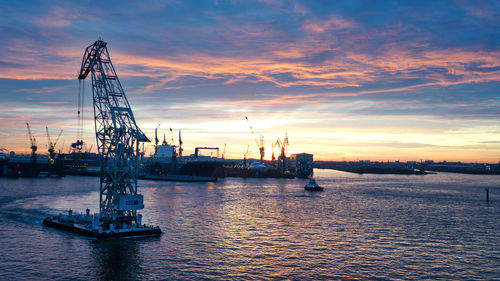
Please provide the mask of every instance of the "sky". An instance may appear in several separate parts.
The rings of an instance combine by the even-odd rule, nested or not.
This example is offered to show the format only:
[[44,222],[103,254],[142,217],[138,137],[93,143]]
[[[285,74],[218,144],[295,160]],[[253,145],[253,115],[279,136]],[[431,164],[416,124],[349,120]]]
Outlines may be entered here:
[[[288,134],[290,144],[289,153],[311,152],[316,160],[353,160],[404,161],[437,160],[498,163],[500,159],[500,1],[214,1],[180,1],[0,1],[0,147],[20,153],[30,152],[25,122],[29,122],[41,153],[47,150],[46,125],[54,138],[63,129],[57,148],[66,153],[77,134],[78,73],[85,48],[100,38],[107,42],[111,58],[139,126],[153,140],[155,127],[170,140],[169,128],[182,132],[185,152],[190,153],[198,146],[226,147],[226,158],[242,158],[248,147],[251,157],[258,158],[258,148],[254,140],[260,133],[265,137],[266,159],[270,158],[273,144]],[[85,81],[84,141],[95,150],[91,80]],[[152,145],[147,144],[147,154],[152,152]]]

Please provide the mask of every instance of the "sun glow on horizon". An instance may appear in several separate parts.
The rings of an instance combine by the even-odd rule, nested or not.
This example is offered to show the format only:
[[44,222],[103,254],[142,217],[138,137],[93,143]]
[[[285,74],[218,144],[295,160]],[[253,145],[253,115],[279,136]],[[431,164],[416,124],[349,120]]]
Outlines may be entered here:
[[[0,147],[19,152],[30,152],[24,123],[31,123],[42,153],[46,148],[45,125],[55,131],[63,129],[60,145],[74,143],[76,136],[77,75],[84,50],[99,35],[107,42],[111,59],[126,93],[138,124],[151,140],[158,125],[170,140],[169,128],[182,131],[187,154],[198,146],[227,146],[227,157],[241,158],[249,146],[250,157],[258,158],[258,149],[244,116],[248,116],[255,131],[265,137],[266,159],[271,157],[272,144],[287,133],[290,139],[290,153],[309,152],[318,160],[420,160],[424,159],[497,163],[500,156],[500,66],[499,37],[500,23],[494,15],[500,10],[498,5],[447,2],[382,4],[345,7],[331,3],[317,3],[299,0],[293,6],[279,1],[209,2],[199,5],[183,3],[159,5],[150,3],[115,5],[114,15],[109,15],[104,8],[77,3],[0,3],[2,21],[0,64]],[[85,108],[84,138],[89,145],[95,143],[91,83],[87,80]],[[146,144],[149,152],[152,144]]]

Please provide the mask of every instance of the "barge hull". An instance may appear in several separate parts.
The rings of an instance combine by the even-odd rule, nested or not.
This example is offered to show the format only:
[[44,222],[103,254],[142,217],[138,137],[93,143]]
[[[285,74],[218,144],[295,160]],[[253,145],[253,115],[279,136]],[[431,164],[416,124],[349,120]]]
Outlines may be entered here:
[[83,227],[79,227],[69,223],[56,221],[51,218],[47,218],[43,220],[43,225],[70,232],[89,237],[96,238],[112,238],[123,237],[146,236],[161,236],[161,229],[158,227],[142,228],[134,229],[123,231],[124,230],[108,231],[99,231],[88,229]]

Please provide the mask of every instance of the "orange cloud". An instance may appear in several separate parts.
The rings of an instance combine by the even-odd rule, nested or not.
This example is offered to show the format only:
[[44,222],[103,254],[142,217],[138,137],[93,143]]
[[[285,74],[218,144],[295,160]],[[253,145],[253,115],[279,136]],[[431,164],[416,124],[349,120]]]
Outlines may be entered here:
[[[197,86],[182,84],[173,85],[185,76],[216,80],[220,80],[222,84],[232,84],[240,82],[269,82],[279,87],[310,86],[332,89],[336,88],[368,86],[372,83],[382,83],[388,80],[409,79],[421,79],[422,82],[404,87],[390,88],[375,92],[386,92],[405,90],[424,86],[437,85],[443,86],[475,82],[500,81],[500,71],[493,71],[500,66],[500,54],[492,51],[469,51],[458,49],[426,50],[427,46],[416,44],[412,46],[389,44],[384,47],[384,51],[368,54],[346,49],[346,47],[334,46],[326,40],[314,38],[305,42],[277,46],[272,51],[248,57],[242,57],[233,53],[212,55],[204,53],[179,54],[174,57],[167,57],[140,55],[133,55],[121,52],[114,52],[110,44],[112,58],[120,77],[147,77],[149,82],[138,90],[139,94],[155,90],[178,89]],[[13,39],[7,42],[7,53],[23,53],[23,56],[3,56],[0,61],[5,64],[0,73],[0,78],[11,79],[75,79],[83,49],[65,48],[49,46],[38,48],[34,47],[35,42]],[[321,63],[308,62],[308,58],[313,55],[321,56],[322,52],[339,53],[330,59],[327,55]],[[332,19],[325,26],[351,26]],[[486,72],[466,66],[478,64],[485,68],[493,69]],[[43,59],[48,53],[54,54],[63,60],[54,59],[50,60]],[[445,68],[446,72],[434,70]],[[418,72],[429,70],[425,73]]]

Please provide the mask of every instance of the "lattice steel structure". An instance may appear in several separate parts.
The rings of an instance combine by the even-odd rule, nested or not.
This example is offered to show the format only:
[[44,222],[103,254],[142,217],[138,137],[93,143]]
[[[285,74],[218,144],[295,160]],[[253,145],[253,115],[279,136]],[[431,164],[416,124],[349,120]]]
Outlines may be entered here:
[[101,158],[100,195],[100,216],[103,224],[110,223],[116,224],[120,223],[129,224],[137,221],[137,209],[143,209],[142,196],[137,193],[137,180],[139,149],[139,142],[148,142],[149,140],[136,124],[133,113],[112,63],[107,48],[107,43],[99,39],[93,44],[86,48],[83,58],[80,73],[77,79],[84,80],[91,72],[96,137],[98,149]]

